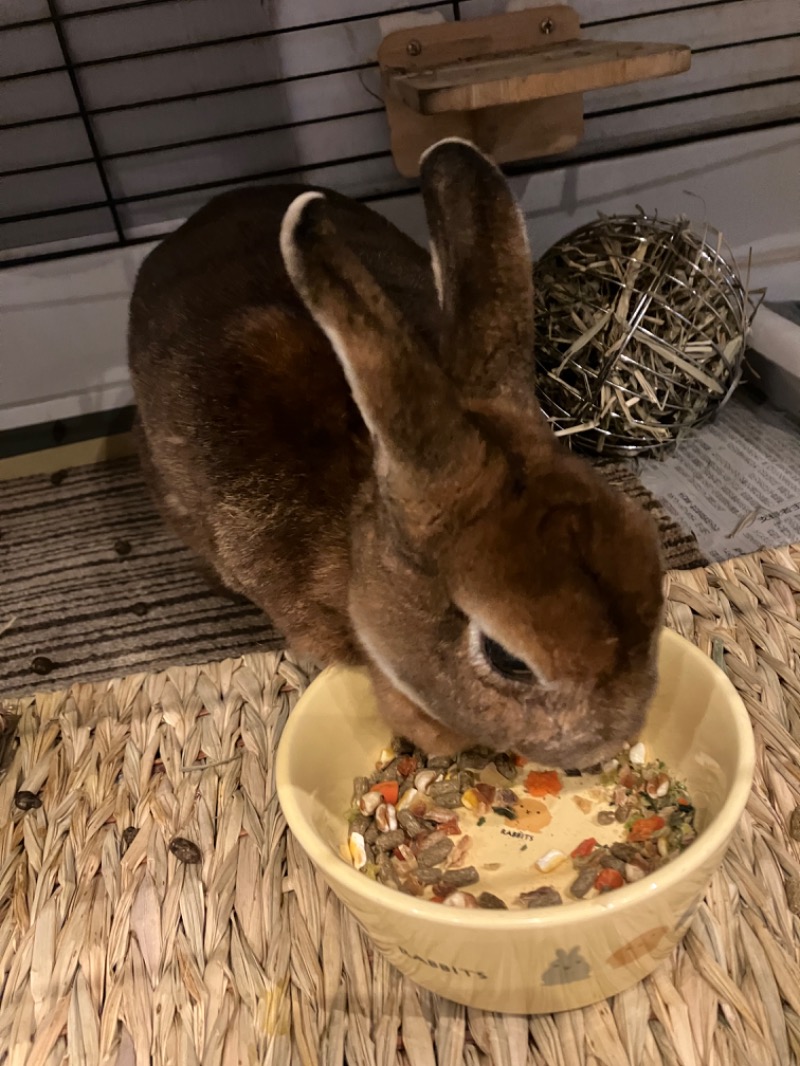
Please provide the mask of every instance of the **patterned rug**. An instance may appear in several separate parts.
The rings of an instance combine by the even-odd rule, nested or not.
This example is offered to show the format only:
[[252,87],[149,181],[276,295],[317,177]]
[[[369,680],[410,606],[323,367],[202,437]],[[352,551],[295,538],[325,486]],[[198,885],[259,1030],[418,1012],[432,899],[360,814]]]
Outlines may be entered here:
[[[189,554],[164,526],[147,493],[135,457],[75,468],[50,476],[40,475],[0,482],[0,692],[18,694],[171,666],[195,664],[282,646],[281,637],[260,610],[247,602],[218,596],[195,570]],[[694,541],[666,513],[632,473],[619,463],[602,466],[605,475],[654,514],[659,524],[667,567],[687,570],[705,563]]]

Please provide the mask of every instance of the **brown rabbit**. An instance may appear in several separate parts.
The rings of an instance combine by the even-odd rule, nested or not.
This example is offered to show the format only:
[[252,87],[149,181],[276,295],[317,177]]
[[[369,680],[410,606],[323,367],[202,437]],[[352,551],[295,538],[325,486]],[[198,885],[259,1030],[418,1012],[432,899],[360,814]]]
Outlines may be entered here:
[[226,586],[262,606],[294,646],[324,663],[366,664],[384,714],[391,726],[433,753],[478,743],[554,765],[588,765],[613,753],[638,732],[654,685],[656,641],[663,609],[657,536],[649,518],[554,438],[535,400],[531,261],[523,220],[501,172],[469,143],[448,139],[431,148],[422,159],[421,184],[432,237],[431,256],[371,209],[331,192],[276,186],[235,191],[216,198],[153,251],[141,267],[130,307],[130,361],[139,409],[143,461],[167,520]]

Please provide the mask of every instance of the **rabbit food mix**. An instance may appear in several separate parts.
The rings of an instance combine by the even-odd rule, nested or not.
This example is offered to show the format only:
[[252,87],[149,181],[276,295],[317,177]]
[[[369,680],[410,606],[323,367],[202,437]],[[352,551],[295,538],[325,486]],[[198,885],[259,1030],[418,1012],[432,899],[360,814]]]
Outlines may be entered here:
[[564,903],[610,891],[645,877],[683,851],[696,838],[694,807],[684,785],[674,779],[662,762],[648,760],[643,743],[627,746],[617,758],[583,772],[543,770],[519,757],[474,748],[454,757],[428,757],[411,743],[398,738],[380,754],[373,774],[355,779],[345,856],[358,870],[384,884],[444,905],[468,908],[530,908]]

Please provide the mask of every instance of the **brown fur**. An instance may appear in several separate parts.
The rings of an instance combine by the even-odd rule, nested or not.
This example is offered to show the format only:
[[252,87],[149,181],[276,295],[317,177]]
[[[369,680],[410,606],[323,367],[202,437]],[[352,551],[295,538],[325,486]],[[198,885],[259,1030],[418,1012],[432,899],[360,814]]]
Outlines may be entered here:
[[[530,259],[521,219],[500,172],[469,145],[445,141],[424,158],[421,178],[442,295],[438,303],[428,254],[369,209],[330,192],[287,210],[304,188],[245,189],[216,199],[149,255],[140,272],[131,305],[130,362],[140,413],[144,465],[167,520],[228,587],[260,604],[295,645],[323,661],[368,664],[383,712],[393,726],[431,750],[453,750],[467,741],[514,749],[551,764],[585,764],[609,754],[637,732],[653,686],[655,639],[661,619],[660,570],[655,532],[649,519],[555,441],[535,403],[532,359],[533,333]],[[526,686],[496,674],[469,635],[471,623],[535,668],[540,680]]]

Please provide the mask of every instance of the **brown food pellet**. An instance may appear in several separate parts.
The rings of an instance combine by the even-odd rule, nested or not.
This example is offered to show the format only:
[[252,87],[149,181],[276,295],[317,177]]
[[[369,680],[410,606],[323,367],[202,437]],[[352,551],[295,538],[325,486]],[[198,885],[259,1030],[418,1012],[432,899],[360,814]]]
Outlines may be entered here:
[[122,840],[126,849],[131,845],[138,833],[138,828],[134,826],[129,826],[122,832]]
[[503,900],[489,892],[483,891],[477,898],[478,906],[485,909],[508,909],[507,905]]
[[461,807],[461,793],[455,789],[438,795],[435,797],[436,805],[447,810],[453,810]]
[[800,806],[797,806],[792,813],[790,820],[789,832],[792,839],[800,842]]
[[[478,749],[474,749],[463,752],[458,756],[457,763],[459,769],[468,770],[483,770],[489,763],[491,758],[489,753]],[[429,759],[429,766],[432,765]]]
[[142,602],[138,602],[131,605],[131,612],[140,617],[144,617],[148,613],[149,609],[148,605]]
[[625,872],[625,863],[611,854],[606,853],[601,855],[600,860],[600,866],[606,869],[612,869],[624,876]]
[[529,909],[553,905],[558,905],[563,903],[560,893],[553,886],[544,886],[535,890],[523,893],[519,897],[522,904]]
[[517,769],[514,763],[507,754],[500,754],[494,760],[494,764],[497,771],[504,777],[509,780],[514,780],[517,775]]
[[45,675],[50,673],[56,667],[54,661],[45,656],[36,656],[31,663],[31,667],[34,672],[39,675]]
[[50,476],[50,481],[53,486],[59,486],[64,482],[67,476],[67,471],[63,469],[52,472]]
[[399,825],[407,834],[412,839],[414,839],[427,830],[424,825],[413,813],[407,810],[403,810],[398,812],[397,816]]
[[350,833],[358,833],[363,836],[365,834],[372,824],[370,818],[366,815],[359,813],[350,821]]
[[443,873],[440,867],[432,866],[418,865],[415,874],[416,879],[423,885],[432,885],[436,884],[441,880]]
[[570,887],[570,892],[572,896],[578,899],[583,899],[593,886],[596,878],[596,869],[589,867],[581,871],[581,872]]
[[464,867],[447,870],[443,873],[440,880],[442,884],[453,887],[461,887],[475,883],[481,878],[475,866]]
[[25,811],[41,808],[42,804],[41,798],[36,794],[30,791],[24,790],[20,790],[15,794],[14,799],[15,804],[18,809]]
[[375,848],[380,851],[390,851],[397,847],[401,844],[405,843],[405,834],[403,830],[399,829],[383,833],[378,833],[377,837],[374,843]]
[[427,763],[427,768],[439,770],[450,768],[452,762],[451,758],[447,756],[433,756],[428,758]]
[[364,835],[365,843],[370,844],[374,844],[380,832],[375,822],[370,820],[370,822],[363,835]]
[[621,842],[616,842],[611,845],[610,850],[613,856],[623,862],[628,863],[634,861],[637,857],[638,853],[636,848],[632,845]]
[[169,845],[169,849],[178,861],[188,865],[199,864],[202,860],[202,854],[198,846],[193,842],[185,838],[177,837],[172,839]]
[[604,810],[597,813],[597,821],[599,825],[606,826],[615,822],[616,818],[614,811]]
[[369,781],[367,777],[362,776],[354,779],[353,792],[353,804],[356,805],[360,799],[364,796],[369,789]]
[[114,550],[119,557],[124,557],[130,554],[132,549],[130,542],[123,538],[119,538],[114,543]]
[[450,854],[454,846],[452,839],[447,837],[435,841],[433,844],[424,845],[417,854],[417,860],[420,865],[431,866],[435,866],[444,861]]

